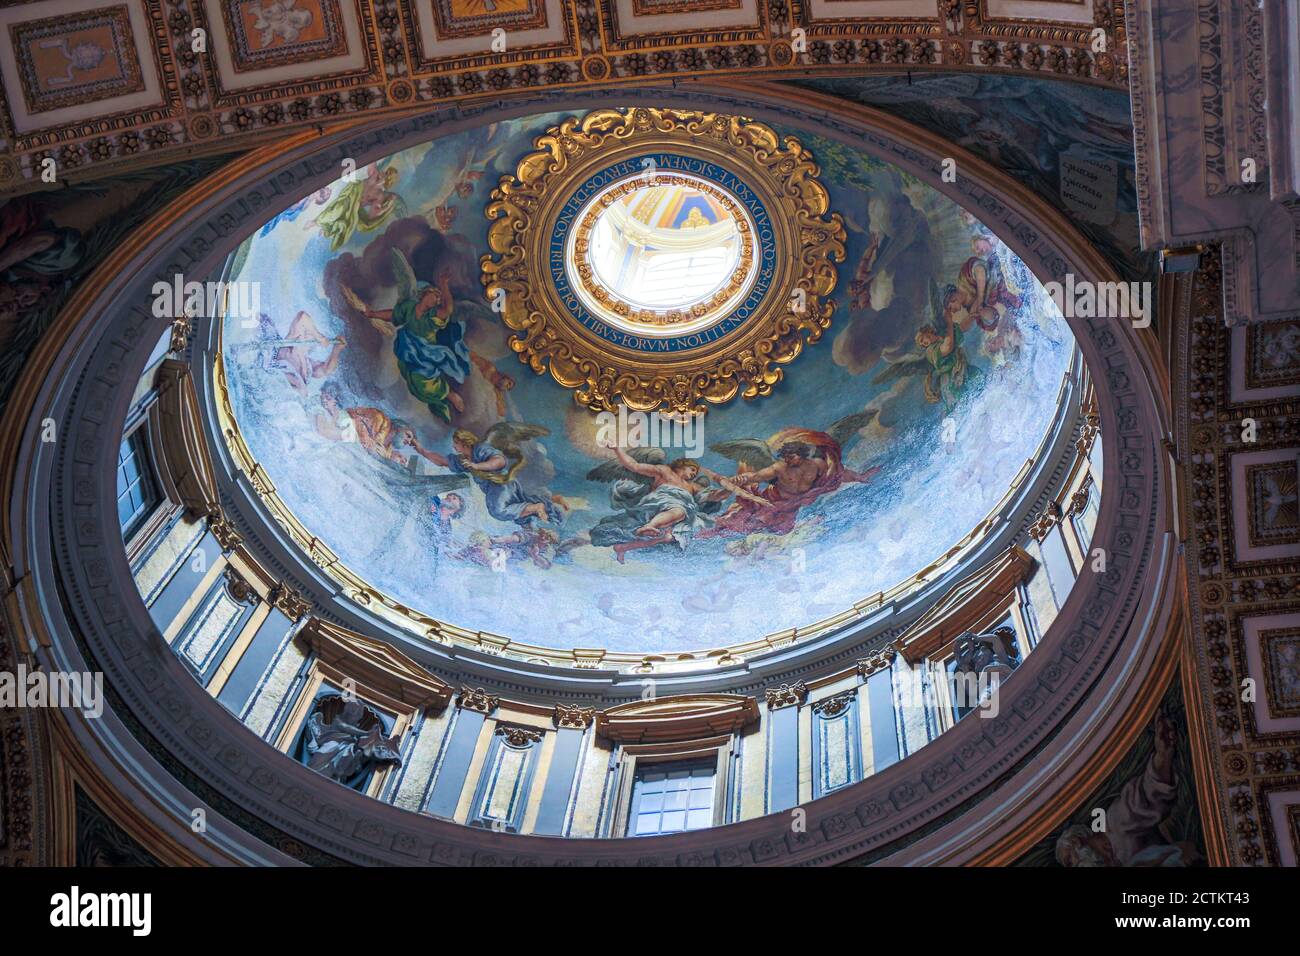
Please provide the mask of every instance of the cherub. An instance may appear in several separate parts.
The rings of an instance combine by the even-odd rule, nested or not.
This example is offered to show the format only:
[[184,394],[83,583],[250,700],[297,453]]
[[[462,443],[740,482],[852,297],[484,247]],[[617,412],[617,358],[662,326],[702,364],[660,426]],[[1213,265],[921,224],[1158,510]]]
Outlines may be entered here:
[[391,219],[403,205],[401,198],[393,190],[399,176],[397,168],[382,161],[373,165],[365,177],[354,178],[345,184],[336,196],[317,217],[315,224],[330,241],[331,251],[337,251],[344,246],[356,230],[371,232],[379,229]]
[[711,525],[712,515],[732,492],[725,489],[712,489],[711,483],[695,481],[703,473],[713,476],[694,459],[680,458],[669,463],[664,449],[655,447],[632,449],[631,454],[606,439],[601,445],[612,450],[614,459],[591,470],[586,477],[591,481],[612,482],[611,505],[621,513],[604,517],[588,532],[591,545],[612,547],[620,564],[628,551],[672,543],[684,550],[691,537]]
[[437,191],[430,196],[420,209],[427,221],[441,231],[446,231],[453,225],[458,217],[457,201],[471,197],[475,184],[483,177],[488,167],[503,148],[499,145],[488,148],[485,144],[491,140],[495,132],[494,123],[480,141],[471,141],[458,156],[440,164]]
[[456,553],[456,557],[479,565],[498,567],[497,561],[528,561],[542,570],[549,569],[555,561],[568,552],[576,543],[573,538],[563,542],[558,533],[551,529],[544,528],[525,528],[503,535],[489,535],[479,532],[472,536],[470,544]]
[[949,286],[941,301],[935,284],[931,281],[931,313],[935,323],[923,325],[914,335],[915,349],[907,351],[886,350],[881,354],[888,367],[874,378],[874,384],[887,384],[906,376],[924,375],[923,390],[927,402],[931,404],[943,403],[948,411],[955,406],[971,374],[978,374],[979,370],[969,364],[962,342],[961,316],[964,312],[961,297],[955,287]]
[[999,260],[994,253],[996,240],[990,233],[980,231],[971,238],[972,254],[963,265],[959,273],[953,305],[963,313],[965,321],[959,323],[963,329],[968,329],[972,321],[985,331],[993,331],[999,324],[1000,318],[1021,305],[1021,297],[1010,291]]

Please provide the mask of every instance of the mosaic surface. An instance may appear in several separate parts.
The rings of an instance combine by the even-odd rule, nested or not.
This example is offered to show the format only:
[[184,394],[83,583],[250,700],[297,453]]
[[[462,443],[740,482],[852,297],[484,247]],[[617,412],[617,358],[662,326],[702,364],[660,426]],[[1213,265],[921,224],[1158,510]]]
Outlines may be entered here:
[[237,256],[237,279],[260,283],[260,314],[224,320],[223,351],[233,410],[246,441],[286,504],[355,571],[402,602],[445,620],[539,644],[666,652],[721,646],[825,618],[919,571],[986,516],[1044,438],[1074,346],[1066,327],[1024,265],[962,209],[892,166],[837,143],[804,136],[850,234],[830,334],[802,355],[774,396],[712,410],[697,435],[678,433],[669,447],[626,450],[618,458],[600,421],[554,382],[519,365],[477,279],[487,226],[482,214],[491,186],[560,114],[547,114],[481,128],[401,152],[298,202],[255,233]]

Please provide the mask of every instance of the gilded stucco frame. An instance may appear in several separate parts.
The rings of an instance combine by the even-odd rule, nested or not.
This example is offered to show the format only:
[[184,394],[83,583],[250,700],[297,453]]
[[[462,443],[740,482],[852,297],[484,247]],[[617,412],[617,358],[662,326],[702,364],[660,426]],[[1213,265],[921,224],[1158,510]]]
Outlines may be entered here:
[[[486,209],[490,254],[481,257],[482,280],[490,300],[514,335],[509,343],[522,362],[539,374],[548,371],[581,405],[595,411],[612,411],[621,403],[633,409],[702,413],[708,405],[767,396],[783,376],[783,368],[830,328],[838,264],[844,261],[846,232],[841,217],[830,210],[830,195],[817,179],[820,170],[810,152],[793,136],[782,138],[764,124],[720,112],[640,107],[599,109],[565,120],[536,139],[537,149],[520,158],[514,174],[503,177]],[[713,341],[675,353],[628,348],[593,335],[569,314],[562,296],[546,277],[549,246],[565,201],[593,173],[653,151],[666,151],[712,164],[738,176],[755,192],[768,212],[776,246],[774,273],[767,293],[740,327]]]

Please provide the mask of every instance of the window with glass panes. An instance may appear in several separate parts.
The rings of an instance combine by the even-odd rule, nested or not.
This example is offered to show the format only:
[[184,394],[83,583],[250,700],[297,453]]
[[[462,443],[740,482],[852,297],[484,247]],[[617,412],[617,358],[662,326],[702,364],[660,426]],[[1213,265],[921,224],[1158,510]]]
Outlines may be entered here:
[[158,498],[145,464],[146,454],[142,437],[137,431],[120,444],[116,473],[117,503],[120,526],[124,536],[128,537],[135,531],[157,502]]
[[643,764],[636,769],[629,818],[629,836],[641,836],[663,834],[708,828],[713,825],[716,775],[716,760]]

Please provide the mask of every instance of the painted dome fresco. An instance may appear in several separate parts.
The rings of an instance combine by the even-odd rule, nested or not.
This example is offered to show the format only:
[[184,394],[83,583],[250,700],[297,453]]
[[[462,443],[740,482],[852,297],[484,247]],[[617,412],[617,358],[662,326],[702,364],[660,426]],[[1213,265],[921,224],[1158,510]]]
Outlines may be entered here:
[[[965,209],[898,168],[839,142],[800,132],[794,139],[814,169],[822,207],[792,228],[796,204],[770,188],[750,201],[745,184],[692,167],[644,169],[636,154],[589,192],[553,197],[574,207],[572,237],[532,220],[514,239],[538,252],[511,273],[490,208],[543,136],[574,116],[554,113],[498,122],[403,150],[303,198],[251,235],[235,256],[230,277],[259,285],[257,309],[223,320],[221,369],[234,427],[286,508],[356,576],[393,601],[441,621],[542,646],[667,654],[721,647],[829,618],[931,566],[1005,502],[1055,421],[1075,343],[1051,300],[1023,263]],[[820,232],[824,267],[797,298],[814,318],[764,384],[746,379],[683,416],[681,406],[644,416],[632,395],[609,392],[603,414],[585,384],[519,361],[538,342],[528,323],[555,319],[566,298],[503,303],[506,273],[535,288],[571,283],[575,336],[599,326],[624,338],[583,337],[592,354],[641,362],[627,335],[651,352],[693,355],[692,335],[723,341],[748,334],[738,310],[793,312],[778,279],[813,255],[787,245]],[[618,157],[583,166],[591,182]]]

